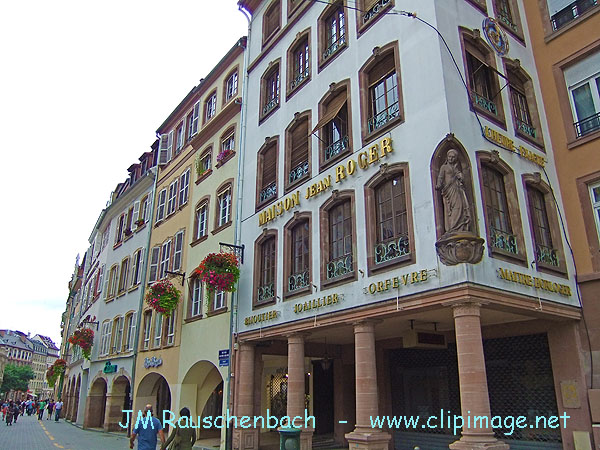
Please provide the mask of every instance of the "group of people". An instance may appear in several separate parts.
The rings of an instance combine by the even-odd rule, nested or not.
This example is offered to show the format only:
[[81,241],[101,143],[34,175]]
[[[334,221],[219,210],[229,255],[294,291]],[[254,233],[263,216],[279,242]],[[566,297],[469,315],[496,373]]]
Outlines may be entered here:
[[[139,421],[135,426],[131,435],[130,442],[130,448],[133,449],[136,438],[138,439],[138,450],[155,450],[157,443],[159,437],[161,441],[161,450],[191,450],[196,440],[196,433],[195,429],[191,427],[183,428],[174,428],[168,438],[165,438],[162,425],[159,419],[153,416],[153,412],[152,405],[146,405],[144,412],[144,418],[148,414],[152,415],[152,424]],[[180,417],[188,417],[188,424],[192,424],[191,413],[189,409],[185,407],[180,410]]]
[[47,411],[47,420],[51,419],[53,412],[54,414],[55,421],[59,421],[60,415],[63,405],[61,399],[55,402],[52,398],[49,400],[40,401],[30,400],[25,401],[11,400],[0,403],[0,411],[1,415],[0,419],[6,421],[7,426],[17,422],[18,416],[26,414],[30,416],[35,413],[40,421],[43,419],[44,412]]

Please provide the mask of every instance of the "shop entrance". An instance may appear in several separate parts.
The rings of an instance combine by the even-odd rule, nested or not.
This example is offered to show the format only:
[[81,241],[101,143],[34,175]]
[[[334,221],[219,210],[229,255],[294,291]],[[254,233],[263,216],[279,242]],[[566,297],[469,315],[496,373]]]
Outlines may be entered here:
[[313,381],[313,406],[315,421],[315,435],[333,435],[334,429],[334,370],[330,360],[327,360],[327,363],[323,364],[319,361],[313,361]]

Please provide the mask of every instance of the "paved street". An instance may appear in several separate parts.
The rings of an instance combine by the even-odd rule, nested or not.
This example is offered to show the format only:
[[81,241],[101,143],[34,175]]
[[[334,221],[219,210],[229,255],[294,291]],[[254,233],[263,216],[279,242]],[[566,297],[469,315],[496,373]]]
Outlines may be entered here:
[[58,449],[73,450],[98,450],[129,449],[128,438],[95,431],[83,430],[66,422],[62,419],[57,423],[52,420],[46,420],[38,421],[37,416],[25,416],[18,417],[18,422],[8,427],[5,422],[0,423],[0,449],[5,450],[54,450]]

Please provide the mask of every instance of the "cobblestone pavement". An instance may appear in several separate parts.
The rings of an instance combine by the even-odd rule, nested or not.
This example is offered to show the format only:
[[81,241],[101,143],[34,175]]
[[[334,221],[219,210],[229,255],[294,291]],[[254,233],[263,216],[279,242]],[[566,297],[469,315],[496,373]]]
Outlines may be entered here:
[[36,416],[26,416],[19,416],[17,423],[7,427],[6,422],[0,422],[0,450],[55,450],[59,449],[72,450],[110,450],[129,449],[129,441],[127,437],[118,435],[89,430],[83,430],[61,419],[59,422],[44,419],[39,421]]

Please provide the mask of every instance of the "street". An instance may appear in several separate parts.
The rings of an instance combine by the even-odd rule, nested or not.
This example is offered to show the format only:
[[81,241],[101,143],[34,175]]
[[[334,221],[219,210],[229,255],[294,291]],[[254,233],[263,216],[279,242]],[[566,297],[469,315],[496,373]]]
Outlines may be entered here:
[[66,422],[62,419],[58,422],[44,419],[40,421],[35,415],[31,416],[24,415],[18,417],[18,422],[8,427],[5,422],[0,422],[0,449],[5,450],[54,450],[58,449],[73,450],[95,450],[129,449],[128,437],[94,431],[83,430]]

